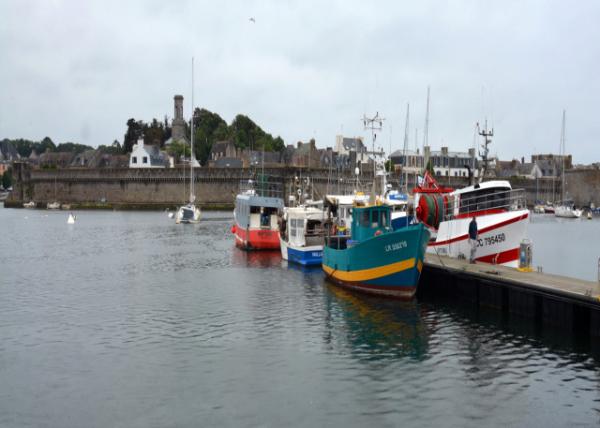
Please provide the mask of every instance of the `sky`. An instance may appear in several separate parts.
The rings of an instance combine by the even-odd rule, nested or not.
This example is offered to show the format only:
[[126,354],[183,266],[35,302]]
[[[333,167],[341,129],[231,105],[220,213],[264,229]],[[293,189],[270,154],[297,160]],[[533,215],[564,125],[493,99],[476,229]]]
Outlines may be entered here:
[[600,59],[600,1],[372,1],[118,1],[0,0],[0,138],[41,139],[47,135],[56,143],[71,141],[94,146],[123,140],[128,118],[148,121],[173,116],[173,95],[184,95],[184,115],[189,118],[192,94],[191,58],[195,57],[194,80],[194,106],[213,110],[230,123],[236,114],[245,114],[273,136],[280,135],[288,145],[314,138],[321,149],[335,144],[335,135],[364,136],[371,147],[371,135],[363,129],[362,117],[378,114],[386,119],[376,141],[376,148],[403,149],[407,108],[409,103],[408,149],[422,148],[428,85],[431,90],[428,141],[433,151],[445,146],[454,151],[464,151],[482,141],[475,139],[475,123],[487,121],[496,133],[490,151],[503,160],[529,158],[532,153],[559,153],[562,111],[566,109],[566,152],[573,154],[575,164],[600,161],[599,137]]

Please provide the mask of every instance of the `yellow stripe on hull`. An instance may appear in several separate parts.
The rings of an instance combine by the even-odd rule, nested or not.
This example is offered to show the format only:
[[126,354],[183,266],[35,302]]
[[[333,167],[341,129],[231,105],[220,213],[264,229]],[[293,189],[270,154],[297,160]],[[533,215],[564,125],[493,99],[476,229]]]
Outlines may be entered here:
[[[414,267],[416,262],[415,258],[409,259],[383,266],[361,270],[349,271],[337,270],[323,264],[322,267],[327,274],[342,281],[353,282],[358,282],[371,280],[394,274]],[[422,263],[420,261],[417,267],[420,271],[422,267]]]

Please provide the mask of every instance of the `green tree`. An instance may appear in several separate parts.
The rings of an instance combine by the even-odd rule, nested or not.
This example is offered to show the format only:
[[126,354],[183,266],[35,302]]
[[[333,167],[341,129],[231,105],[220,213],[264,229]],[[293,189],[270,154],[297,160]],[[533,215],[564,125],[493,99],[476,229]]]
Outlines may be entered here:
[[100,152],[113,155],[117,155],[122,154],[122,149],[121,145],[118,140],[114,140],[114,142],[109,146],[105,145],[101,145],[97,148]]
[[144,144],[153,145],[157,145],[162,148],[166,140],[165,135],[165,130],[162,122],[158,122],[157,119],[153,119],[151,123],[143,125],[143,132]]
[[2,181],[1,181],[3,189],[7,189],[11,187],[12,187],[12,172],[10,168],[6,170],[2,176]]
[[144,124],[143,120],[137,121],[133,118],[131,118],[126,122],[127,128],[126,133],[124,137],[123,147],[123,153],[127,154],[131,152],[134,144],[143,136]]
[[169,147],[167,149],[168,154],[172,156],[176,159],[183,157],[189,157],[191,152],[190,146],[184,143],[176,141],[167,146]]
[[33,150],[34,150],[39,154],[45,153],[47,151],[52,152],[56,151],[56,146],[52,140],[48,137],[43,138],[39,143],[34,143],[33,146]]
[[25,158],[29,157],[31,153],[33,148],[34,142],[30,140],[20,139],[11,140],[5,139],[4,141],[10,142],[15,148],[21,157]]
[[81,153],[87,150],[93,150],[93,147],[86,145],[70,142],[65,142],[67,143],[62,143],[57,146],[56,149],[57,152],[64,152]]
[[229,130],[225,121],[217,114],[204,109],[196,108],[194,112],[194,152],[200,164],[205,165],[209,157],[212,147],[215,142],[228,139]]

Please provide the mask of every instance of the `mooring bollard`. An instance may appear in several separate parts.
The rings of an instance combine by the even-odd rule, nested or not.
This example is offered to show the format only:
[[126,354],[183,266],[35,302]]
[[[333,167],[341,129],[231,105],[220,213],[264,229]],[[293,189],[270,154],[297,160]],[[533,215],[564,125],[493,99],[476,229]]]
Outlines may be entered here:
[[532,264],[532,244],[530,240],[525,239],[520,243],[519,256],[519,270],[522,271],[530,272],[533,270],[531,266]]

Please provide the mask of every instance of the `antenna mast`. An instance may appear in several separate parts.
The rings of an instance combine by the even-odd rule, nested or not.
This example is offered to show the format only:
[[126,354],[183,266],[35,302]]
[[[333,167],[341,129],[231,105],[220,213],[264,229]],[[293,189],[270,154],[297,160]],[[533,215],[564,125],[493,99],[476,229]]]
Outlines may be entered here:
[[481,146],[484,151],[479,153],[482,159],[483,167],[482,173],[479,178],[480,183],[486,174],[488,169],[489,159],[488,160],[489,149],[489,145],[492,141],[491,139],[494,135],[494,129],[488,130],[487,125],[487,118],[485,121],[485,126],[484,131],[480,130],[479,123],[477,123],[477,129],[480,136],[484,137],[484,142]]
[[408,163],[406,154],[408,146],[409,132],[409,103],[407,103],[406,119],[405,124],[405,129],[403,149],[403,159],[402,174],[404,179],[404,183],[405,193],[407,193],[408,186],[407,185],[407,173],[406,168]]
[[427,157],[425,147],[429,146],[428,145],[428,134],[429,120],[430,98],[430,86],[428,86],[427,89],[427,93],[426,112],[424,128],[423,141],[423,146],[424,166],[424,170],[425,168],[426,170],[429,159]]
[[375,149],[376,132],[382,130],[383,122],[386,118],[379,117],[378,111],[374,117],[370,118],[363,114],[363,119],[364,130],[370,130],[372,138],[372,150],[371,154],[373,157],[373,188],[371,196],[373,203],[375,196],[376,168]]

